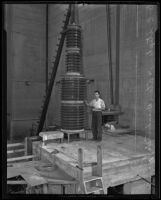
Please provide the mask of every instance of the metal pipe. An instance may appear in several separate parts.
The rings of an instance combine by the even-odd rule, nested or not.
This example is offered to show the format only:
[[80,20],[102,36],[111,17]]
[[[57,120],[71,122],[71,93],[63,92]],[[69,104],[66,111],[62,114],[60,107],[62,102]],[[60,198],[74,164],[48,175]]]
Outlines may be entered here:
[[71,5],[71,16],[70,23],[73,24],[74,23],[75,24],[79,24],[79,20],[78,9],[78,5],[76,0],[75,3]]
[[115,74],[116,72],[115,81],[115,104],[118,105],[119,103],[119,72],[120,56],[120,5],[117,5],[116,10],[116,69]]
[[[46,4],[46,94],[47,96],[48,84],[48,4]],[[47,127],[47,116],[46,114],[45,121],[45,130]]]
[[111,28],[110,28],[111,26],[110,21],[111,23],[110,14],[110,9],[109,5],[110,4],[106,5],[106,9],[107,25],[107,32],[108,48],[108,52],[109,68],[109,72],[110,88],[110,96],[111,104],[115,103],[114,102],[113,97],[113,81],[112,66],[112,62],[111,47]]

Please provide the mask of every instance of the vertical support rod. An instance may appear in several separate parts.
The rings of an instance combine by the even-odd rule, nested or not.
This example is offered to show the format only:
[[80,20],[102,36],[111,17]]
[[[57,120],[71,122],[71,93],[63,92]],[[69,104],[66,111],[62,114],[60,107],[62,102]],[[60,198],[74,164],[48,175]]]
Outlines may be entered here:
[[[1,68],[7,71],[5,72],[4,70],[4,74],[7,74],[7,104],[7,129],[8,135],[7,133],[8,138],[6,138],[12,141],[14,138],[12,121],[13,119],[13,103],[12,105],[13,98],[12,94],[13,90],[13,81],[14,70],[12,66],[13,64],[13,53],[12,55],[13,49],[12,35],[13,19],[13,4],[3,4],[3,5],[5,8],[5,14],[6,34],[6,58],[7,64],[6,62],[7,67],[5,67]],[[4,55],[4,50],[3,48],[2,54],[2,58],[4,58],[3,53]],[[2,81],[4,77],[2,75]],[[5,97],[5,94],[2,96]],[[4,119],[3,116],[2,119]],[[3,41],[4,43],[4,38]],[[2,123],[3,125],[3,122]]]
[[[46,94],[47,96],[48,84],[48,4],[46,4]],[[46,113],[45,125],[45,129],[47,129],[47,115]]]
[[116,10],[116,71],[115,86],[115,104],[118,105],[119,103],[119,71],[120,55],[120,5],[117,5]]
[[48,84],[48,4],[46,4],[46,92],[47,94]]
[[27,156],[28,154],[28,137],[25,137],[24,147],[25,147],[24,155]]
[[110,26],[111,28],[111,24],[110,21],[111,23],[110,14],[110,9],[109,5],[110,4],[106,5],[106,9],[107,25],[107,32],[108,48],[108,52],[109,68],[109,72],[110,88],[110,100],[111,102],[109,103],[113,104],[114,103],[113,96],[113,80],[112,67],[112,63],[111,48],[111,30]]
[[97,174],[98,176],[102,176],[102,150],[100,145],[98,145],[97,148]]

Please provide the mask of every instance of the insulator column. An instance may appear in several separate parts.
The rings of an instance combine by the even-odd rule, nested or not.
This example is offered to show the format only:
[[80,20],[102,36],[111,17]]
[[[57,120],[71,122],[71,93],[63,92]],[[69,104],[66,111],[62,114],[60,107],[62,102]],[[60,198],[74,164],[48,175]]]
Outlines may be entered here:
[[78,25],[74,23],[69,25],[66,31],[66,74],[62,77],[61,82],[61,126],[63,130],[68,131],[72,130],[80,131],[78,130],[83,130],[85,126],[86,114],[84,103],[84,101],[86,98],[86,79],[83,74],[82,58],[82,54],[81,31],[81,27]]

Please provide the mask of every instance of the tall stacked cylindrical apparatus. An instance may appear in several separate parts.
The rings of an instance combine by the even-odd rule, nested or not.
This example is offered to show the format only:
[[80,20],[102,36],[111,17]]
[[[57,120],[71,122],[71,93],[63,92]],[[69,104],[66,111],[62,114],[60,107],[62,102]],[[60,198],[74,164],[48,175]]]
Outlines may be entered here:
[[[74,18],[72,15],[71,19],[71,23],[68,26],[66,32],[66,74],[62,77],[61,82],[61,126],[62,130],[69,131],[80,131],[84,130],[86,122],[86,113],[85,108],[84,101],[86,98],[86,79],[83,74],[82,50],[82,44],[81,31],[82,33],[81,27],[78,23],[78,15],[76,21],[75,14],[77,12],[74,12]],[[75,5],[74,5],[73,9],[77,6]]]

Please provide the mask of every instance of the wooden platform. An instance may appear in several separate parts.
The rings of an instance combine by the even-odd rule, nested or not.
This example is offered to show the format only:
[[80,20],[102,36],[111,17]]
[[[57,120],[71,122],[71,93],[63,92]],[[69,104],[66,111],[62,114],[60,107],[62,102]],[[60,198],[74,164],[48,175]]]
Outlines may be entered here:
[[110,134],[103,134],[103,138],[102,142],[91,141],[92,136],[90,131],[88,134],[88,140],[83,139],[83,138],[78,141],[72,141],[68,144],[66,140],[64,143],[52,143],[42,147],[42,144],[35,143],[33,146],[35,154],[39,154],[42,160],[47,160],[57,165],[68,174],[78,180],[79,180],[79,173],[78,162],[78,149],[81,148],[83,149],[84,157],[84,165],[83,167],[84,177],[88,177],[93,175],[96,169],[97,147],[98,144],[101,144],[102,149],[103,175],[104,187],[106,188],[115,186],[126,183],[132,181],[140,179],[139,175],[140,176],[145,178],[150,177],[155,174],[155,159],[154,150],[155,148],[153,139],[152,141],[152,152],[148,152],[144,141],[144,137],[140,136],[136,136],[127,134],[116,135],[114,136]]

